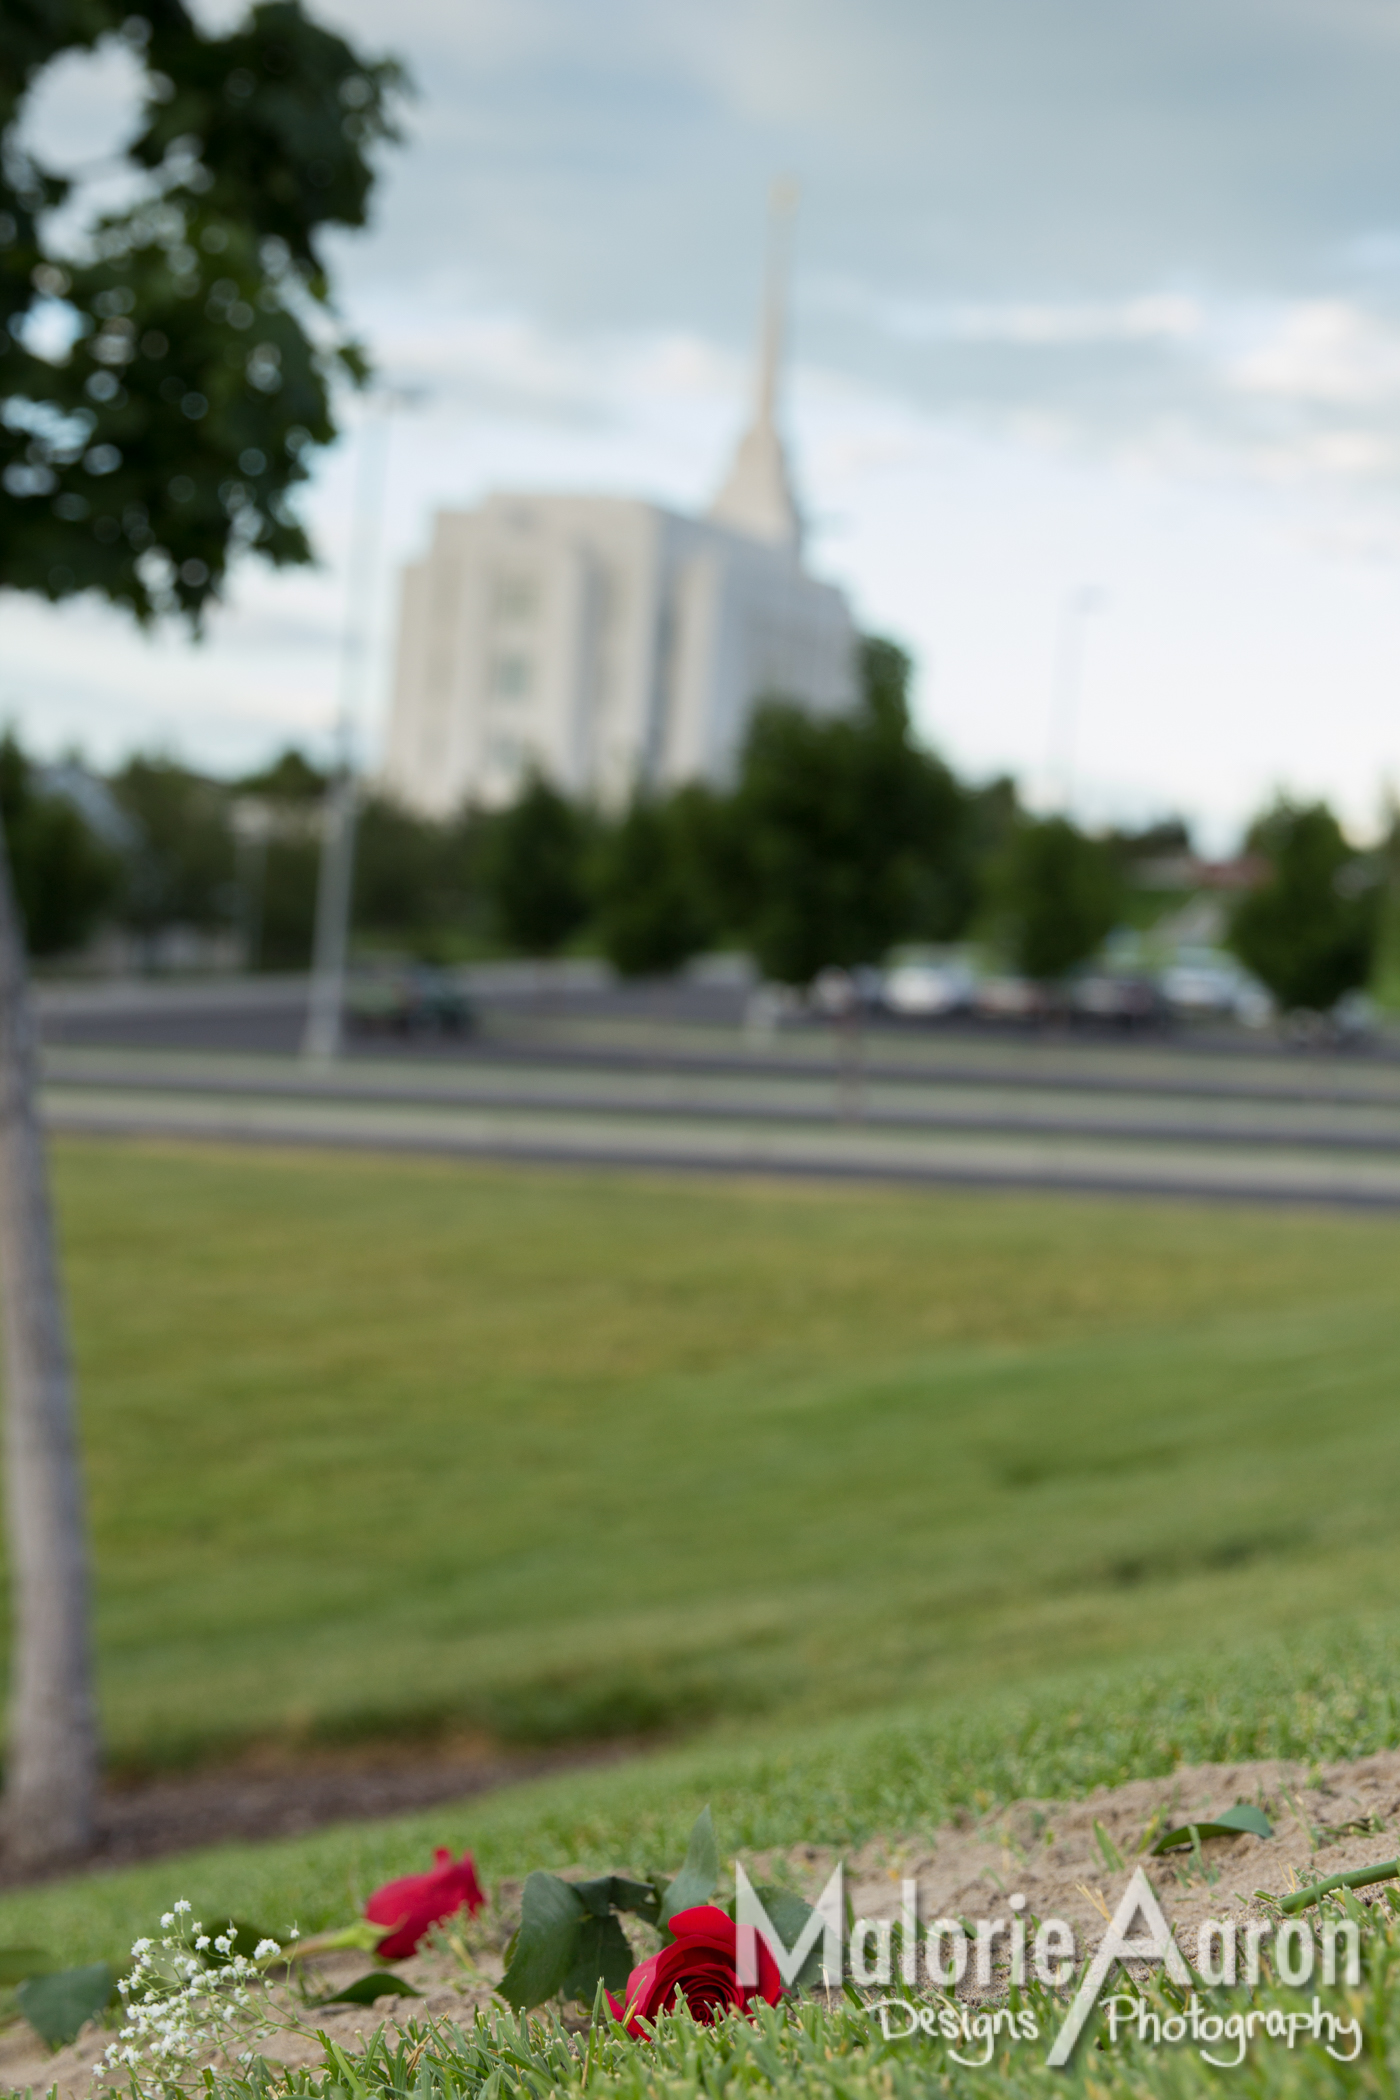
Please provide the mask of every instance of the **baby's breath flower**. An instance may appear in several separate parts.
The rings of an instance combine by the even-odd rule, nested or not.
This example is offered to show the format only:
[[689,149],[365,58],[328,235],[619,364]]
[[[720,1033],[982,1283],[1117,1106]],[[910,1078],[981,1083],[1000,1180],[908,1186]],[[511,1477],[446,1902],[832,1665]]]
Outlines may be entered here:
[[[135,1941],[131,1973],[119,1982],[123,2025],[97,2066],[98,2076],[145,2063],[160,2068],[153,2073],[163,2100],[173,2100],[177,2092],[201,2093],[208,2076],[199,2067],[221,2056],[226,2064],[251,2061],[259,2052],[243,2047],[235,2059],[230,2045],[258,2040],[269,2028],[288,2023],[277,2016],[259,1962],[282,1952],[276,1940],[262,1939],[252,1960],[236,1951],[236,1930],[231,1924],[211,1942],[219,1961],[207,1959],[211,1941],[183,1898],[161,1918],[165,1931],[158,1965],[150,1938]],[[132,2078],[133,2100],[146,2100],[139,2078]]]

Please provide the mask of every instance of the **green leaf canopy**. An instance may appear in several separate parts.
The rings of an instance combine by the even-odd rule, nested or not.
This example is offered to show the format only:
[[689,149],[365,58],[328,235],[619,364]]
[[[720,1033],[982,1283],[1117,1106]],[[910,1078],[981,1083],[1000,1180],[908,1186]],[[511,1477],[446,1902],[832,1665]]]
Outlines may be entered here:
[[[228,36],[207,36],[179,0],[147,0],[140,14],[113,0],[6,0],[0,72],[0,584],[57,599],[93,588],[143,619],[178,610],[196,619],[236,552],[252,548],[277,564],[308,561],[311,549],[289,501],[307,474],[308,449],[334,437],[330,395],[335,373],[362,375],[364,362],[332,311],[320,244],[326,227],[365,224],[376,143],[395,136],[391,104],[404,82],[392,61],[368,58],[306,15],[298,0],[263,0]],[[21,129],[28,91],[56,58],[119,36],[145,70],[146,94],[138,132],[125,153],[137,195],[58,247],[52,220],[70,185],[25,149]]]

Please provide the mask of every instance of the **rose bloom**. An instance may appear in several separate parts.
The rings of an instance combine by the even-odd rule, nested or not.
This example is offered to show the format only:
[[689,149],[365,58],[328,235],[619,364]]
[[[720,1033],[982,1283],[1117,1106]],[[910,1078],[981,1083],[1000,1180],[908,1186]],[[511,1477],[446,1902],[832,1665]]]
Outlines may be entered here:
[[622,2005],[608,1993],[613,2016],[625,2022],[628,2033],[636,2037],[645,2034],[643,2023],[675,2008],[681,1995],[693,2018],[701,2024],[715,2024],[732,2008],[745,2010],[755,1996],[776,2005],[783,1987],[776,1962],[761,1936],[757,1942],[760,1983],[757,1990],[741,1987],[737,1979],[737,1929],[733,1920],[716,1905],[700,1905],[676,1914],[668,1923],[674,1940],[632,1971]]
[[376,1890],[365,1905],[365,1917],[371,1922],[391,1928],[375,1949],[379,1955],[395,1960],[413,1953],[432,1926],[451,1916],[465,1906],[473,1914],[483,1907],[486,1898],[477,1878],[472,1855],[465,1852],[460,1862],[454,1862],[447,1847],[435,1849],[433,1871],[396,1879]]

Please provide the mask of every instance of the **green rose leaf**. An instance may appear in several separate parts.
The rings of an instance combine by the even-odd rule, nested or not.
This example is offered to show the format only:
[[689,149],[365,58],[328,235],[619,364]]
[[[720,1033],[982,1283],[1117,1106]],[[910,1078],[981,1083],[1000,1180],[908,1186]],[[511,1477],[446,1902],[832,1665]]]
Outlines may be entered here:
[[646,1882],[638,1882],[622,1876],[611,1876],[612,1902],[615,1909],[636,1914],[648,1923],[658,1924],[665,1891],[659,1879]]
[[[754,1891],[787,1950],[794,1946],[813,1914],[813,1907],[792,1891],[763,1884]],[[811,1987],[821,1981],[823,1946],[822,1939],[818,1936],[804,1961],[795,1981],[798,1987]]]
[[1269,1839],[1272,1835],[1272,1827],[1262,1810],[1250,1804],[1238,1804],[1214,1819],[1204,1819],[1185,1824],[1162,1835],[1151,1847],[1151,1857],[1191,1843],[1193,1830],[1200,1839],[1246,1833]]
[[649,1882],[639,1882],[614,1874],[569,1884],[591,1914],[598,1918],[606,1918],[612,1910],[633,1912],[652,1924],[658,1921],[662,1894],[657,1885]]
[[578,1960],[579,1927],[593,1912],[574,1887],[552,1874],[537,1870],[528,1875],[523,1892],[521,1924],[514,1941],[510,1963],[498,1988],[502,1997],[519,2014],[554,1997],[571,1975]]
[[609,1916],[612,1906],[612,1893],[613,1877],[609,1875],[596,1877],[582,1882],[567,1883],[591,1917],[601,1919]]
[[617,1917],[611,1914],[605,1917],[589,1916],[580,1923],[575,1937],[576,1957],[573,1967],[561,1987],[563,1995],[591,2006],[594,2002],[599,1985],[617,1994],[623,1994],[634,1965],[634,1957]]
[[691,1832],[685,1862],[665,1893],[661,1904],[658,1922],[664,1928],[672,1917],[685,1910],[709,1901],[719,1877],[719,1863],[717,1845],[709,1805],[701,1811]]
[[58,2049],[73,2041],[86,2023],[102,2012],[111,1998],[115,1987],[115,1975],[107,1963],[100,1963],[28,1978],[20,1984],[16,1995],[22,2015],[51,2049]]
[[338,2004],[371,2005],[380,1997],[388,1996],[421,1997],[421,1993],[393,1972],[375,1971],[357,1979],[340,1990],[311,2002],[309,2009],[318,2009]]

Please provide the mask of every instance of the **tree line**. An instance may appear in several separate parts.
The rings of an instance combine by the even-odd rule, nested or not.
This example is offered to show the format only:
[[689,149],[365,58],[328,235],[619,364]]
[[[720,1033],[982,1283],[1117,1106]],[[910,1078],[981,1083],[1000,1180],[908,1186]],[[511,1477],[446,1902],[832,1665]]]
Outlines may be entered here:
[[[1181,821],[1092,836],[1064,816],[1031,816],[1008,777],[973,787],[915,738],[909,713],[910,658],[889,640],[863,641],[861,705],[850,715],[822,719],[777,698],[757,708],[731,789],[690,784],[663,795],[638,791],[624,810],[606,814],[532,777],[511,807],[431,822],[372,792],[359,817],[353,930],[361,953],[401,952],[438,963],[491,954],[602,953],[624,976],[664,975],[707,950],[744,949],[768,979],[802,986],[825,967],[877,963],[895,944],[983,939],[1020,975],[1054,984],[1090,957],[1130,910],[1146,866],[1190,851]],[[303,968],[310,954],[325,776],[294,750],[260,773],[221,783],[164,758],[133,757],[107,783],[126,834],[104,844],[69,804],[42,791],[12,736],[0,748],[0,804],[33,953],[72,950],[105,918],[152,940],[172,924],[239,935],[246,959],[258,969]],[[1246,843],[1260,878],[1232,911],[1231,945],[1285,1007],[1327,1008],[1374,975],[1394,854],[1357,855],[1326,805],[1276,804],[1251,827]]]
[[[909,710],[910,658],[893,643],[871,638],[862,643],[863,699],[852,715],[822,720],[779,698],[757,708],[732,789],[691,784],[662,795],[640,790],[614,814],[566,797],[537,774],[508,808],[431,821],[370,790],[358,820],[353,929],[361,951],[396,950],[439,962],[495,953],[548,956],[579,949],[603,954],[626,976],[666,973],[707,949],[746,948],[769,978],[803,984],[825,966],[876,962],[896,941],[957,941],[990,915],[1010,941],[1015,962],[1052,975],[1092,949],[1114,922],[1128,855],[1185,840],[1179,826],[1133,838],[1091,839],[1066,822],[1029,819],[1009,778],[969,787],[913,736]],[[310,957],[325,776],[294,750],[261,773],[218,781],[165,757],[135,756],[105,780],[116,819],[100,837],[8,735],[0,746],[0,803],[31,952],[45,958],[77,950],[104,923],[153,938],[171,925],[242,935],[250,963],[264,969],[302,968]],[[1053,933],[1038,910],[1048,873],[1059,882]]]

